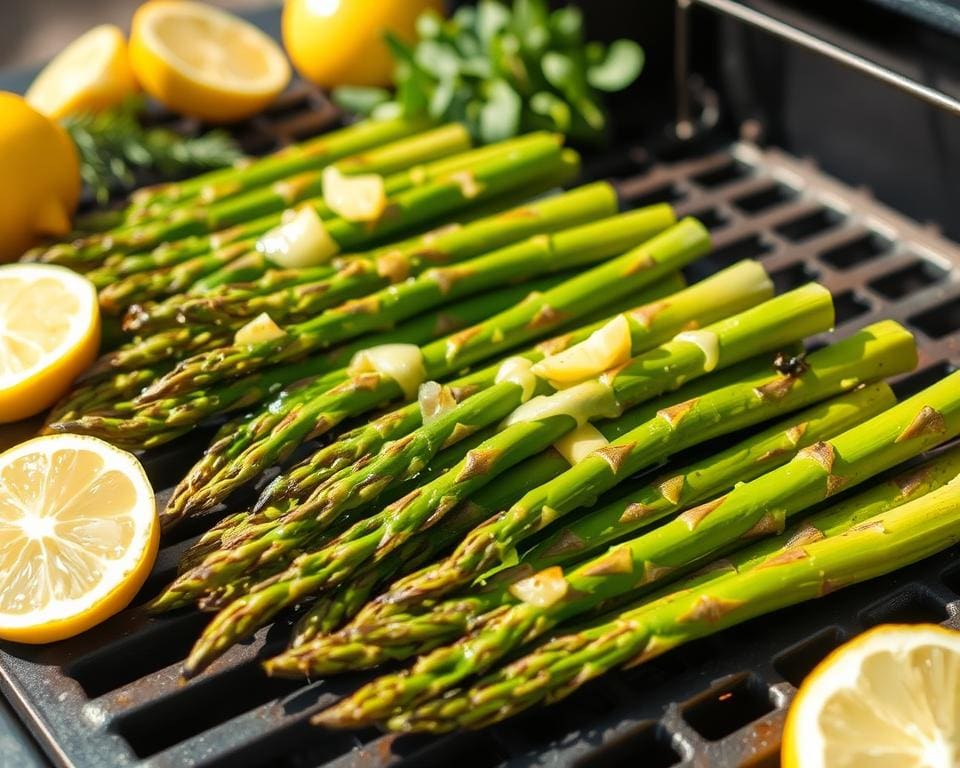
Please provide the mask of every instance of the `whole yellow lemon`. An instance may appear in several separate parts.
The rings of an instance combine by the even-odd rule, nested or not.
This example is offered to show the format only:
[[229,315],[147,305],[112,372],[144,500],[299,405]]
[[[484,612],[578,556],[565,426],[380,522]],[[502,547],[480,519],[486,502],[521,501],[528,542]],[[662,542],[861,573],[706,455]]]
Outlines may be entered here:
[[443,0],[287,0],[283,13],[282,26],[283,40],[288,54],[302,76],[317,85],[328,88],[344,85],[369,86],[386,86],[392,82],[394,63],[388,48],[383,39],[383,33],[388,29],[407,41],[414,41],[416,18],[428,8],[442,13]]
[[21,96],[0,90],[0,215],[0,262],[7,262],[17,258],[47,236],[63,236],[71,230],[71,219],[79,199],[81,184],[77,151],[67,133],[55,122],[36,111]]

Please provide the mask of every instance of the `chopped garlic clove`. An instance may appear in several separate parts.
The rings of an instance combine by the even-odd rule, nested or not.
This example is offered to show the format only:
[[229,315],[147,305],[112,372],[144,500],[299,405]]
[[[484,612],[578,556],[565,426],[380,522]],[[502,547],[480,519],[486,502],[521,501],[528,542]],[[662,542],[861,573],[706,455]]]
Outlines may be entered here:
[[682,332],[674,337],[674,341],[693,344],[700,348],[704,356],[704,372],[711,372],[716,368],[719,362],[719,339],[715,332],[708,330],[693,330]]
[[556,442],[553,447],[573,466],[577,464],[597,449],[607,446],[609,442],[599,430],[591,424],[586,423],[566,435]]
[[419,386],[418,400],[423,424],[428,425],[455,408],[457,403],[450,389],[433,381],[428,381]]
[[334,213],[349,221],[374,221],[380,218],[387,206],[387,199],[383,177],[377,174],[345,175],[334,166],[328,166],[322,173],[323,195],[324,201]]
[[300,268],[320,265],[327,263],[340,251],[340,247],[327,230],[325,225],[312,206],[306,205],[291,215],[284,215],[281,224],[263,235],[255,247],[271,261],[283,268]]
[[596,380],[581,383],[547,396],[538,396],[516,408],[503,422],[503,427],[527,421],[541,420],[559,415],[571,417],[580,426],[594,418],[612,418],[618,416],[622,410],[610,387]]
[[235,345],[249,345],[263,343],[284,336],[286,332],[270,317],[269,313],[263,312],[235,332],[234,341]]
[[538,379],[532,371],[532,362],[526,358],[520,357],[510,357],[503,362],[498,369],[495,379],[496,383],[508,381],[518,385],[522,390],[521,402],[525,402],[530,399],[536,389]]
[[406,398],[411,400],[417,397],[419,386],[427,379],[420,347],[410,344],[386,344],[362,350],[355,354],[348,367],[348,374],[352,376],[363,373],[374,372],[391,378],[399,385]]
[[516,582],[507,589],[518,600],[538,608],[548,608],[564,598],[569,590],[569,586],[563,575],[562,567],[554,566],[545,569],[527,578]]
[[533,372],[537,375],[561,386],[565,386],[592,378],[613,367],[620,365],[630,359],[632,344],[629,322],[622,313],[614,318],[583,341],[563,351],[548,357],[533,366]]

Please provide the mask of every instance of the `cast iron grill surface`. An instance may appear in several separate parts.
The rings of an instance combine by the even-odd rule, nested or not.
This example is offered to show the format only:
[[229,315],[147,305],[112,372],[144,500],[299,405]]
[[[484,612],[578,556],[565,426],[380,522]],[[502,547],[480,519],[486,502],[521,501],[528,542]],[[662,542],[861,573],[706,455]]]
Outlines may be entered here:
[[[775,765],[784,712],[799,682],[824,655],[855,633],[880,622],[940,622],[960,629],[960,551],[956,548],[896,573],[686,646],[642,667],[605,676],[559,704],[477,732],[440,737],[384,736],[375,731],[329,732],[309,726],[310,715],[355,688],[370,676],[345,676],[306,683],[266,678],[257,663],[284,646],[293,617],[287,616],[229,652],[202,676],[185,685],[178,680],[181,662],[209,616],[189,611],[151,619],[140,608],[173,576],[178,557],[209,521],[184,525],[162,549],[153,574],[131,608],[78,638],[42,648],[0,644],[0,686],[54,764],[65,766],[338,766],[487,766],[568,765],[589,768],[636,763],[646,767]],[[741,142],[657,160],[638,147],[625,146],[587,162],[587,178],[613,177],[626,208],[667,200],[682,214],[696,215],[714,231],[716,250],[691,276],[698,277],[746,257],[760,258],[782,291],[816,278],[836,295],[839,337],[881,317],[897,318],[916,333],[921,349],[921,367],[895,384],[900,395],[912,393],[960,365],[960,248],[871,200],[870,196],[825,177],[812,164]],[[267,151],[335,124],[340,116],[318,93],[301,87],[292,91],[272,113],[243,128],[239,136],[250,151]],[[162,502],[205,443],[193,435],[142,457]]]

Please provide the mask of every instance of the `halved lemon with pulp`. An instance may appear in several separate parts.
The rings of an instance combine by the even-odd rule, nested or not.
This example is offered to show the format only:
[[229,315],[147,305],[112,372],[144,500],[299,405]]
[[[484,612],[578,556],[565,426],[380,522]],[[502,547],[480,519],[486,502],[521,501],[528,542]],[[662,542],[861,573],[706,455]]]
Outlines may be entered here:
[[134,73],[145,91],[174,111],[213,122],[229,122],[251,116],[270,104],[289,82],[291,71],[284,53],[274,41],[251,24],[230,13],[207,5],[186,0],[154,0],[140,6],[133,17],[130,44],[130,55]]
[[72,382],[95,358],[100,342],[100,321],[97,291],[87,279],[63,267],[40,264],[11,264],[0,267],[0,422],[16,421],[38,413],[58,400],[69,388]]
[[114,25],[105,24],[92,29],[70,44],[45,67],[30,86],[25,98],[37,110],[55,119],[80,112],[97,111],[118,105],[138,90],[129,60],[126,41],[122,31]]
[[131,455],[93,437],[64,434],[35,438],[0,454],[0,638],[28,643],[43,643],[67,638],[84,631],[124,608],[136,594],[152,568],[158,550],[159,530],[153,492],[141,464]]
[[788,713],[783,740],[783,764],[785,768],[953,768],[960,764],[960,633],[935,625],[885,625],[869,631],[834,651],[805,679]]

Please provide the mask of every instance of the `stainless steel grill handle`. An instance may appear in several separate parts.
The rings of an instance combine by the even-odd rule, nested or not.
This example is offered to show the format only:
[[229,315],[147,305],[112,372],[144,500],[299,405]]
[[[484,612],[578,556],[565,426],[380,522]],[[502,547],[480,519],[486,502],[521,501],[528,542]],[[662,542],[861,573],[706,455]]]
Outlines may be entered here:
[[915,80],[765,13],[733,0],[677,0],[676,13],[675,79],[676,91],[676,133],[679,138],[690,138],[695,131],[695,127],[688,84],[690,72],[690,13],[693,6],[700,5],[764,31],[789,42],[829,58],[950,113],[960,116],[960,100],[954,98]]

